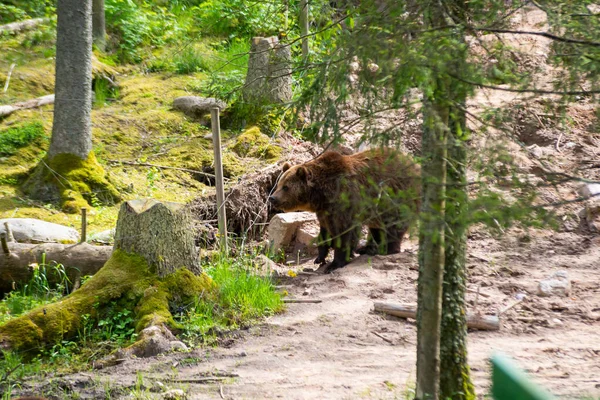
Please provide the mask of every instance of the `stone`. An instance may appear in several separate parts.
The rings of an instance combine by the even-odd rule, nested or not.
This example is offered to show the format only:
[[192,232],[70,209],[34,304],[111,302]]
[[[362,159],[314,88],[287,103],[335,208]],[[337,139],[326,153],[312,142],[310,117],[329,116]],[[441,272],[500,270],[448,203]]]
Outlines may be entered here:
[[561,270],[554,273],[550,278],[540,281],[538,285],[538,295],[543,297],[556,296],[569,296],[571,292],[571,283],[569,279],[566,271]]
[[314,213],[306,212],[277,213],[271,220],[267,230],[268,238],[271,250],[275,252],[288,247],[295,240],[298,227],[307,222],[316,221],[316,217]]
[[600,232],[600,202],[597,198],[596,201],[592,201],[588,202],[585,206],[580,212],[579,216],[584,219],[587,224],[588,228],[593,232]]
[[114,243],[114,241],[115,229],[113,228],[90,235],[89,240],[91,242],[93,242],[105,244],[110,244]]
[[297,228],[296,232],[295,241],[296,242],[295,251],[304,249],[310,254],[316,254],[318,248],[316,243],[320,230],[319,225],[317,221],[310,221],[302,224]]
[[4,222],[8,223],[15,240],[21,243],[46,243],[50,242],[63,243],[78,243],[80,238],[78,231],[76,229],[62,225],[31,218],[9,218],[5,219],[0,219],[0,233],[4,233],[5,229]]
[[254,263],[257,269],[257,273],[262,276],[266,276],[270,275],[277,274],[279,269],[277,264],[266,256],[264,255],[259,255],[254,259]]
[[180,389],[171,389],[162,394],[162,398],[166,400],[180,400],[188,398],[184,390]]
[[187,346],[182,342],[177,340],[170,342],[171,349],[169,350],[174,351],[182,351],[184,352],[189,350]]
[[588,198],[600,195],[600,184],[596,183],[586,183],[578,188],[578,193],[581,197]]
[[187,115],[193,117],[202,117],[210,113],[211,108],[218,107],[222,111],[227,107],[226,103],[216,98],[207,98],[196,96],[184,96],[176,98],[173,102],[173,108],[183,112]]

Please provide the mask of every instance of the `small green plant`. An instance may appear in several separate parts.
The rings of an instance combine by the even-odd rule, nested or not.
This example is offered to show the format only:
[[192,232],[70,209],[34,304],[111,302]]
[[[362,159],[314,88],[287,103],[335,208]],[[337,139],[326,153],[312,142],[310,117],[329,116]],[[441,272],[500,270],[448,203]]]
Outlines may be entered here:
[[[9,293],[0,302],[0,324],[10,319],[18,316],[38,306],[56,301],[64,295],[69,293],[72,288],[70,280],[63,265],[53,261],[47,264],[44,253],[41,263],[32,263],[29,268],[31,269],[33,274],[31,280],[21,287]],[[50,281],[55,281],[57,284],[51,284]]]
[[118,345],[128,344],[134,341],[137,336],[134,325],[135,321],[133,311],[126,308],[120,307],[119,302],[113,302],[104,310],[102,310],[101,315],[98,320],[92,336],[98,339],[110,341],[114,342]]
[[252,255],[247,255],[236,259],[220,256],[216,260],[206,263],[203,267],[205,272],[212,278],[218,289],[216,295],[211,298],[199,298],[190,307],[175,314],[178,320],[183,326],[183,336],[188,342],[193,343],[198,341],[209,342],[219,333],[245,326],[262,317],[281,311],[284,304],[269,278],[258,276],[252,266]]
[[0,132],[0,156],[10,156],[17,152],[18,149],[24,147],[37,140],[45,136],[43,124],[39,121],[33,121],[18,126],[12,127]]
[[205,58],[206,56],[193,46],[189,46],[174,56],[174,68],[176,73],[181,74],[188,74],[208,70],[208,65]]

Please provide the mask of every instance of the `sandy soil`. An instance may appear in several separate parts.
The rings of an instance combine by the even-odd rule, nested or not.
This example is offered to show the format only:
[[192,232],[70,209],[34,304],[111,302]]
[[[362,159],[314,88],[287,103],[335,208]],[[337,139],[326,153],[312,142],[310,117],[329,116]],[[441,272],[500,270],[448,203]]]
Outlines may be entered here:
[[[397,256],[359,257],[346,267],[329,275],[299,275],[280,283],[292,298],[322,299],[320,304],[289,304],[286,312],[268,319],[265,323],[223,340],[223,346],[141,360],[129,360],[120,365],[103,370],[54,378],[37,388],[62,387],[66,394],[72,390],[82,398],[103,398],[106,387],[112,387],[112,398],[130,398],[140,374],[149,398],[160,398],[160,384],[186,390],[190,399],[228,399],[356,399],[405,399],[414,387],[416,332],[415,322],[373,313],[373,302],[415,303],[416,299],[416,243],[410,243],[405,252]],[[481,288],[476,311],[489,315],[514,302],[516,294],[528,294],[525,300],[502,316],[500,332],[470,331],[469,336],[469,357],[477,390],[481,398],[489,391],[490,381],[489,357],[496,351],[509,355],[540,384],[564,399],[599,398],[600,391],[600,241],[580,234],[539,231],[526,233],[515,231],[501,239],[493,238],[483,232],[472,232],[469,256],[469,289]],[[536,295],[538,281],[547,277],[557,270],[566,270],[573,284],[570,297],[540,297]],[[222,377],[218,382],[197,382],[207,377]],[[468,293],[468,298],[472,311],[476,294]]]

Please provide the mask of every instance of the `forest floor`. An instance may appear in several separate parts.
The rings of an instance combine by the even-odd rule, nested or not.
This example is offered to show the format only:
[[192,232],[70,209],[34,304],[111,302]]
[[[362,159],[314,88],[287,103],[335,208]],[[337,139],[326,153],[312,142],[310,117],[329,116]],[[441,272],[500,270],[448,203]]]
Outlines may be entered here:
[[[410,398],[415,382],[416,322],[373,313],[373,302],[416,303],[416,282],[417,276],[416,243],[411,241],[400,255],[357,258],[346,267],[328,275],[301,275],[281,281],[291,298],[322,299],[321,303],[289,304],[285,312],[270,318],[262,324],[224,338],[219,347],[198,349],[188,353],[169,354],[155,358],[126,360],[123,364],[98,371],[78,373],[47,380],[39,389],[61,388],[74,391],[82,398],[99,398],[111,387],[112,398],[127,398],[132,395],[160,396],[160,385],[186,390],[189,399],[271,399],[399,399]],[[470,331],[469,336],[469,359],[479,398],[489,393],[491,368],[489,360],[494,351],[507,354],[539,384],[561,398],[570,399],[600,398],[600,271],[597,266],[600,255],[600,240],[579,234],[537,230],[530,232],[514,231],[500,239],[494,238],[481,231],[472,233],[468,260],[469,289],[480,289],[476,311],[493,316],[502,308],[515,302],[515,294],[528,294],[524,301],[502,315],[500,331]],[[538,281],[551,275],[557,270],[567,271],[573,287],[569,297],[540,297],[536,295]],[[473,310],[476,294],[468,292],[469,309]],[[314,268],[309,262],[298,268]]]
[[[358,257],[346,267],[328,275],[299,275],[279,282],[292,298],[318,298],[322,303],[288,304],[286,310],[247,330],[238,331],[223,337],[219,347],[195,349],[188,353],[175,353],[147,359],[130,359],[114,367],[45,378],[33,377],[23,386],[23,393],[72,393],[74,398],[161,398],[165,388],[184,389],[190,399],[398,399],[411,398],[415,380],[416,344],[416,322],[373,313],[373,302],[416,303],[417,244],[412,240],[406,242],[403,253],[394,256]],[[489,360],[494,351],[507,354],[539,384],[563,399],[600,399],[600,236],[591,233],[578,217],[582,204],[572,204],[561,210],[564,224],[558,231],[546,229],[511,229],[496,238],[478,225],[469,232],[469,292],[467,296],[470,310],[492,316],[525,293],[525,300],[502,315],[500,331],[469,331],[469,361],[479,398],[489,394],[491,368]],[[571,125],[564,127],[542,101],[533,101],[521,112],[522,124],[513,131],[526,147],[510,147],[523,172],[534,175],[539,172],[539,163],[544,162],[564,172],[573,172],[590,160],[597,160],[600,142],[594,105],[583,99],[564,108]],[[552,70],[545,63],[549,43],[540,37],[503,38],[519,49],[527,49],[531,57],[519,64],[540,68],[540,88],[551,82]],[[567,272],[573,288],[569,296],[540,297],[536,294],[538,282],[559,270]],[[518,95],[497,91],[480,91],[468,106],[474,113],[488,106],[509,108]],[[524,30],[544,29],[544,13],[527,11],[515,15],[517,25]],[[568,184],[556,189],[542,189],[543,201],[573,200],[577,184]],[[495,137],[493,132],[474,139],[475,147]],[[600,179],[597,169],[579,173],[590,179]],[[315,268],[310,259],[297,269]],[[15,205],[6,204],[6,212],[13,210]]]

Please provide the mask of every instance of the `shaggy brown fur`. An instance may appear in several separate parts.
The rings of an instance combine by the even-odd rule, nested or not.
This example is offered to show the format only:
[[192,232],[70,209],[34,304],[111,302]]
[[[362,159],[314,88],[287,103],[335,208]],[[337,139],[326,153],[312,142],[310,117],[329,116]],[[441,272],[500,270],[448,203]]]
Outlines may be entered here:
[[314,160],[295,166],[284,165],[283,173],[278,181],[275,192],[269,199],[275,207],[287,212],[296,211],[310,211],[316,213],[320,224],[319,254],[314,263],[324,264],[330,247],[334,247],[334,261],[325,268],[325,272],[330,272],[347,264],[358,243],[362,225],[367,225],[370,230],[368,243],[358,252],[370,254],[384,253],[391,254],[399,252],[402,237],[416,218],[419,205],[420,181],[420,168],[407,156],[390,149],[370,150],[347,156],[329,150]]

